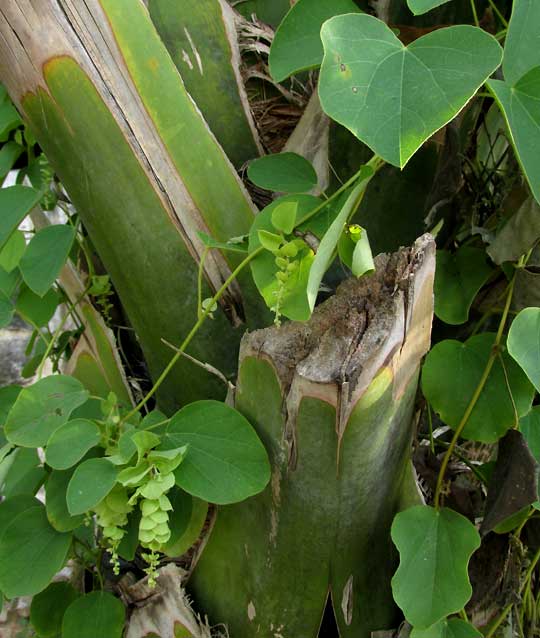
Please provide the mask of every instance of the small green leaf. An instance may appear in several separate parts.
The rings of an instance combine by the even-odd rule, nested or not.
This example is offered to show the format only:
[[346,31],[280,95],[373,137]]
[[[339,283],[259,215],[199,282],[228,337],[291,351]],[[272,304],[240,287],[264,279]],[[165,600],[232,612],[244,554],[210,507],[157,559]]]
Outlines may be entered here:
[[36,447],[45,446],[52,433],[62,425],[67,422],[72,411],[86,401],[88,397],[88,393],[78,381],[72,377],[61,375],[54,375],[40,380],[33,385],[23,389],[17,399],[8,416],[5,426],[5,433],[8,440],[16,445],[27,447]]
[[68,510],[71,515],[82,514],[90,510],[98,504],[112,489],[117,481],[118,471],[116,467],[105,458],[96,458],[84,461],[76,468],[70,481],[68,486],[66,498]]
[[291,193],[304,193],[313,189],[317,184],[317,175],[311,163],[300,155],[290,152],[286,152],[262,157],[251,162],[248,168],[248,177],[253,183],[262,188],[278,192]]
[[492,273],[492,269],[487,262],[485,250],[463,246],[454,254],[444,250],[437,250],[437,263],[434,288],[435,296],[435,313],[437,317],[446,323],[454,325],[465,323],[468,319],[469,311],[472,303],[477,294]]
[[391,536],[400,554],[400,565],[392,580],[392,587],[394,599],[403,612],[407,620],[417,629],[426,629],[450,614],[461,610],[469,600],[472,593],[467,571],[469,560],[472,554],[480,545],[480,537],[474,525],[467,519],[456,512],[447,508],[437,510],[431,507],[421,505],[403,511],[395,517],[391,531]]
[[273,226],[279,231],[280,231],[287,235],[291,234],[295,226],[297,217],[298,203],[297,201],[282,201],[273,209],[271,218]]
[[71,534],[59,533],[50,526],[43,506],[38,506],[29,509],[15,517],[6,528],[0,539],[0,588],[8,598],[35,595],[44,589],[64,564],[71,544]]
[[41,197],[40,193],[33,189],[25,186],[16,185],[0,189],[0,249],[2,249],[12,234],[26,216],[38,203]]
[[279,248],[282,242],[282,238],[278,235],[266,230],[262,229],[258,231],[258,239],[260,244],[267,250],[272,253],[276,252]]
[[61,634],[63,617],[66,609],[74,600],[80,596],[79,592],[68,582],[53,582],[46,589],[35,596],[32,600],[30,608],[30,622],[40,638],[57,638]]
[[141,513],[139,508],[137,508],[128,515],[128,522],[125,528],[126,532],[122,539],[118,548],[118,553],[124,560],[131,561],[134,559],[139,542],[138,534],[141,517]]
[[238,238],[241,241],[234,241],[234,237],[226,242],[219,242],[207,234],[201,231],[197,231],[197,234],[205,246],[209,248],[215,248],[228,251],[242,253],[247,253],[247,246],[244,240],[247,236]]
[[[277,268],[273,252],[264,252],[255,258],[250,264],[254,282],[268,307],[273,308],[276,304],[278,293],[281,287],[280,313],[289,318],[298,321],[306,321],[311,315],[306,293],[309,271],[314,258],[313,250],[305,245],[296,258],[299,264],[297,268],[289,277],[286,283],[282,287],[276,277]],[[256,216],[251,228],[249,240],[249,251],[252,252],[261,246],[259,231],[269,232],[273,227],[271,219],[273,210],[281,203],[285,201],[294,201],[298,205],[297,216],[299,220],[322,204],[321,200],[311,195],[300,194],[279,198],[267,206]],[[333,218],[331,207],[325,207],[319,216],[329,221],[321,225],[322,233],[326,231]],[[303,224],[302,231],[309,230]]]
[[100,430],[96,424],[91,421],[83,419],[76,419],[66,423],[59,428],[52,434],[47,443],[46,452],[46,462],[53,468],[59,470],[64,470],[70,468],[83,458],[88,451],[99,443],[101,436]]
[[315,68],[321,64],[323,57],[323,48],[320,35],[321,28],[324,22],[334,16],[342,14],[357,13],[361,11],[352,0],[298,0],[287,14],[279,26],[275,34],[270,51],[269,60],[270,73],[275,81],[281,82],[291,75],[303,70]]
[[52,225],[38,231],[29,243],[19,265],[23,277],[27,285],[39,296],[44,296],[58,276],[62,267],[65,263],[75,237],[75,230],[71,226],[63,225]]
[[17,267],[22,256],[26,248],[26,242],[24,234],[22,231],[16,230],[13,233],[4,246],[4,247],[0,253],[0,266],[7,272],[12,272]]
[[22,146],[13,141],[3,144],[0,150],[0,182],[3,182],[5,178],[17,160],[24,150]]
[[65,471],[54,470],[50,474],[45,485],[46,495],[46,511],[47,517],[50,523],[57,531],[64,532],[72,531],[84,523],[84,515],[72,516],[67,509],[66,495],[68,486],[75,470],[73,467],[72,469]]
[[508,336],[507,343],[508,352],[524,371],[539,393],[540,391],[540,308],[526,308],[519,313],[512,323]]
[[52,318],[60,301],[58,293],[53,289],[49,290],[42,298],[24,285],[16,301],[16,309],[23,319],[27,321],[32,325],[39,327],[45,326]]
[[409,638],[481,638],[482,634],[470,623],[460,619],[453,618],[442,620],[426,629],[421,629],[413,628]]
[[314,309],[319,290],[320,285],[324,276],[336,254],[338,242],[345,229],[345,225],[354,213],[361,198],[369,182],[369,178],[373,175],[373,171],[371,167],[365,166],[364,171],[355,187],[350,191],[342,208],[322,238],[309,273],[307,288],[307,298],[311,312]]
[[11,298],[17,286],[20,276],[17,270],[15,270],[9,273],[3,268],[0,265],[0,292],[6,297]]
[[450,0],[407,0],[408,7],[414,15],[421,15],[428,12],[437,7],[447,3]]
[[360,237],[356,243],[352,257],[352,267],[351,269],[354,276],[359,277],[372,272],[375,270],[375,266],[367,232],[363,227],[361,230]]
[[224,504],[240,501],[261,491],[267,485],[270,475],[270,468],[266,451],[253,428],[240,413],[223,403],[216,401],[209,400],[196,402],[186,406],[172,417],[168,427],[163,446],[164,449],[178,448],[188,444],[188,454],[175,473],[177,485],[189,493],[210,502]]
[[[493,345],[495,336],[491,333],[483,333],[470,338],[464,343],[453,340],[441,341],[428,353],[422,372],[422,389],[426,398],[445,423],[454,429],[458,426],[477,388],[486,367]],[[463,438],[490,443],[497,441],[516,421],[514,402],[518,413],[517,417],[524,415],[530,410],[534,393],[534,389],[520,368],[505,351],[494,363],[487,381],[462,433]],[[513,396],[513,403],[510,396],[506,378]],[[500,359],[504,362],[504,370]]]
[[321,33],[325,51],[319,86],[319,94],[324,111],[333,119],[347,128],[378,155],[390,163],[402,168],[422,144],[433,134],[456,116],[501,62],[502,50],[495,38],[479,28],[463,25],[439,29],[423,36],[405,47],[385,23],[367,14],[334,17],[323,25]]
[[136,447],[138,455],[138,463],[140,463],[145,454],[151,449],[156,447],[161,442],[161,438],[156,434],[150,431],[144,431],[146,430],[138,431],[137,430],[132,433],[130,438]]
[[62,625],[62,638],[121,638],[123,631],[125,619],[125,610],[123,604],[110,593],[103,591],[95,591],[78,598],[71,603],[65,612]]
[[5,141],[10,131],[22,124],[20,117],[8,98],[5,101],[0,100],[0,141]]

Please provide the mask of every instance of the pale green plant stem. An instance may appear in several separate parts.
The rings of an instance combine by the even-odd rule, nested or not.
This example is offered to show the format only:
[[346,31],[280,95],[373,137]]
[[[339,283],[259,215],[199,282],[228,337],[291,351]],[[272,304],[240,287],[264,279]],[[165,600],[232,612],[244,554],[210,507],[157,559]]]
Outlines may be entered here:
[[[213,306],[217,303],[226,290],[239,274],[253,259],[264,251],[264,247],[260,246],[251,253],[239,264],[212,298],[206,309],[200,315],[198,319],[176,352],[150,390],[145,396],[127,415],[123,417],[120,423],[127,421],[145,406],[149,400],[157,391],[180,358],[212,310]],[[376,172],[386,163],[375,154],[366,164],[326,200],[316,207],[295,224],[295,229],[310,219],[355,183],[360,176],[363,168],[370,166]],[[201,272],[201,266],[198,271]]]
[[186,337],[153,386],[143,399],[122,419],[122,423],[128,420],[144,407],[149,400],[156,392],[175,365],[182,356],[183,353],[190,343],[205,320],[212,310],[214,304],[218,302],[221,297],[229,286],[236,278],[241,271],[257,256],[263,252],[264,248],[261,246],[248,255],[237,267],[226,280],[221,287],[212,298],[211,302],[203,312]]
[[81,301],[88,292],[88,288],[86,288],[72,306],[70,303],[70,307],[60,322],[47,345],[45,352],[38,367],[37,373],[38,379],[41,379],[43,372],[43,368],[45,364],[46,360],[49,356],[68,318],[72,315],[75,308]]
[[504,27],[507,28],[508,26],[508,22],[502,14],[501,12],[496,5],[494,1],[495,0],[488,0],[489,3],[491,7],[498,17]]
[[200,259],[198,271],[197,288],[197,316],[199,320],[202,313],[202,289],[204,273],[204,264],[209,251],[209,247],[205,247]]
[[515,273],[509,286],[505,305],[491,353],[477,387],[461,420],[456,429],[443,459],[440,470],[438,475],[434,499],[434,505],[436,509],[440,509],[440,500],[444,479],[448,465],[458,440],[462,433],[482,393],[496,359],[509,313],[515,284]]
[[473,15],[474,22],[477,27],[479,27],[479,20],[477,11],[475,3],[475,0],[470,0],[471,8]]

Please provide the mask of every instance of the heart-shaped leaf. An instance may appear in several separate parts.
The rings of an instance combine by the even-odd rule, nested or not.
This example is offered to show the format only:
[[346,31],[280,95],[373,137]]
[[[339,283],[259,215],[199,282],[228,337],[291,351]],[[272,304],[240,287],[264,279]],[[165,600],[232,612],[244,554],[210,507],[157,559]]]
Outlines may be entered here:
[[248,177],[253,183],[262,188],[278,192],[291,193],[303,193],[312,190],[317,184],[317,175],[311,163],[303,157],[293,152],[286,152],[277,154],[268,155],[255,160],[248,166]]
[[279,26],[275,34],[270,51],[269,60],[270,73],[276,82],[281,82],[291,75],[300,71],[314,68],[320,65],[323,58],[323,48],[320,35],[321,28],[324,22],[330,18],[342,14],[357,13],[361,11],[352,0],[298,0],[289,11]]
[[189,493],[210,502],[224,504],[240,501],[261,491],[266,485],[270,477],[270,468],[266,451],[250,423],[238,412],[224,403],[209,400],[189,404],[172,417],[168,427],[163,446],[165,449],[178,448],[188,445],[188,452],[184,460],[175,472],[177,485]]
[[31,188],[19,185],[9,187],[0,189],[0,249],[3,247],[12,234],[17,228],[24,218],[40,200],[41,194]]
[[334,17],[324,24],[321,33],[325,52],[319,86],[319,93],[323,109],[332,118],[346,127],[377,154],[393,165],[403,167],[425,140],[455,117],[501,62],[502,50],[495,38],[478,28],[464,25],[435,30],[405,47],[386,24],[374,17],[364,14]]
[[[438,343],[428,354],[422,372],[422,389],[426,398],[445,423],[454,429],[458,426],[478,386],[491,353],[495,336],[489,332],[470,337],[465,343],[453,340],[446,340]],[[516,418],[525,414],[530,410],[534,393],[534,389],[520,368],[506,352],[495,360],[486,383],[461,435],[467,439],[491,443],[497,441],[516,422]],[[514,404],[518,414],[514,414]]]
[[470,307],[477,293],[487,280],[492,272],[487,260],[485,250],[466,246],[453,254],[445,250],[437,250],[437,263],[434,288],[435,294],[435,315],[446,323],[455,325],[465,323],[468,318]]
[[515,360],[519,364],[535,387],[540,393],[540,308],[535,307],[533,308],[526,308],[519,313],[512,323],[507,340],[508,351]]
[[395,517],[391,530],[391,536],[400,553],[400,564],[392,580],[392,588],[395,601],[403,611],[406,619],[417,629],[426,629],[450,614],[461,610],[470,598],[472,591],[468,576],[468,563],[472,554],[480,545],[480,537],[474,525],[466,518],[454,511],[446,508],[439,510],[426,506],[415,506],[400,513]]
[[442,620],[427,629],[421,629],[413,628],[409,638],[481,638],[482,634],[470,623],[457,618],[451,618]]
[[63,225],[53,225],[42,229],[33,237],[28,245],[19,265],[21,273],[27,285],[39,296],[44,296],[58,276],[67,258],[75,237],[75,230],[71,226]]
[[532,454],[536,461],[540,463],[540,406],[534,406],[530,412],[520,419],[520,430],[523,435]]
[[47,443],[46,454],[46,462],[53,468],[59,470],[64,470],[70,468],[83,458],[86,453],[93,447],[99,443],[101,436],[100,431],[96,424],[88,420],[82,419],[75,419],[65,424],[56,430],[49,439]]
[[414,15],[421,15],[428,12],[437,7],[447,3],[450,0],[407,0],[408,7]]
[[121,601],[108,592],[102,591],[95,591],[78,598],[71,603],[65,612],[62,625],[62,638],[95,638],[99,637],[114,638],[121,638],[123,632],[125,617],[125,610]]
[[82,514],[90,510],[98,504],[112,489],[117,481],[118,469],[105,458],[95,458],[86,460],[77,467],[69,483],[66,498],[68,510],[71,515]]
[[536,201],[540,202],[540,163],[538,152],[540,145],[540,65],[529,71],[513,85],[507,82],[496,80],[491,80],[486,84],[494,94],[505,117],[515,149]]
[[15,310],[14,304],[12,302],[4,293],[0,292],[0,328],[3,328],[7,326],[11,323]]
[[0,537],[15,517],[32,507],[41,506],[40,501],[34,497],[27,494],[24,494],[7,498],[0,503]]
[[8,439],[11,443],[26,447],[36,447],[45,446],[52,433],[62,425],[67,422],[72,411],[86,401],[88,397],[88,393],[79,381],[71,377],[63,375],[55,375],[41,379],[33,385],[23,389],[17,399],[8,416],[5,426],[5,432]]
[[50,526],[45,513],[45,508],[41,505],[26,510],[14,518],[7,527],[0,538],[0,589],[10,598],[17,596],[28,596],[36,594],[44,589],[64,564],[71,542],[71,534],[59,533]]
[[540,65],[540,44],[538,35],[540,31],[540,4],[535,0],[513,0],[512,7],[512,13],[504,45],[503,70],[505,81],[512,85],[516,83],[531,69]]
[[37,295],[24,284],[16,302],[16,310],[23,318],[38,327],[45,326],[52,318],[60,300],[57,292],[53,289],[49,290],[43,297]]
[[32,599],[30,610],[30,620],[33,627],[38,634],[39,638],[57,638],[61,633],[63,616],[66,609],[80,595],[70,583],[66,582],[54,582]]

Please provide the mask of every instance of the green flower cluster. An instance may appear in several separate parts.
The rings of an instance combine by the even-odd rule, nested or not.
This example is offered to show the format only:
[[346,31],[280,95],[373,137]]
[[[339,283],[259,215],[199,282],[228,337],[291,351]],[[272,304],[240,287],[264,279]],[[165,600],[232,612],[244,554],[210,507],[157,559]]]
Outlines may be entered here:
[[97,517],[96,522],[102,529],[103,537],[108,543],[108,550],[111,555],[111,561],[114,573],[119,575],[119,563],[117,550],[120,543],[125,534],[124,526],[128,523],[128,514],[132,511],[133,507],[129,502],[129,498],[126,488],[117,484],[113,489],[95,508],[95,512]]

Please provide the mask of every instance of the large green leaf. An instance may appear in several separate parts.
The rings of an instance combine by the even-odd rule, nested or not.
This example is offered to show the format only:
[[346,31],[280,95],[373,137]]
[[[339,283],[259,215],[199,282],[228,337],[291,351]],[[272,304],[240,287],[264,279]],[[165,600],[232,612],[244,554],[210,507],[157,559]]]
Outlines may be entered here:
[[125,615],[124,607],[120,601],[107,591],[95,591],[73,601],[65,612],[62,625],[62,638],[121,638],[123,630]]
[[[475,392],[487,364],[494,342],[494,334],[484,333],[469,338],[465,343],[453,340],[446,340],[439,343],[428,354],[422,371],[422,388],[425,396],[444,422],[452,428],[457,428]],[[503,353],[500,358],[496,359],[483,390],[468,420],[462,436],[467,439],[486,442],[495,442],[516,422],[516,418],[527,413],[531,406],[534,393],[534,389],[520,368],[507,353]],[[517,416],[514,411],[514,403],[517,410]],[[507,385],[507,377],[512,396]],[[500,359],[504,362],[504,369]]]
[[9,597],[34,595],[43,590],[62,567],[65,561],[71,542],[71,534],[59,533],[50,526],[43,506],[37,506],[29,509],[15,517],[7,527],[0,538],[0,589]]
[[519,313],[512,323],[508,336],[507,347],[510,354],[521,367],[535,387],[540,393],[540,308],[535,307],[533,308],[526,308]]
[[195,402],[185,407],[173,416],[168,426],[164,444],[165,449],[178,448],[188,444],[188,451],[185,459],[175,472],[177,485],[189,493],[210,502],[224,504],[240,501],[261,491],[269,481],[270,468],[266,451],[249,422],[236,410],[220,402],[208,400]]
[[481,638],[482,634],[471,624],[461,619],[453,618],[443,620],[426,629],[419,629],[413,628],[409,638]]
[[55,375],[45,378],[22,390],[8,416],[5,427],[6,438],[14,444],[27,447],[37,447],[44,446],[53,432],[67,422],[72,411],[86,401],[88,397],[88,393],[78,381],[72,377],[61,375]]
[[540,65],[540,50],[538,36],[540,29],[540,4],[535,0],[513,0],[512,7],[512,13],[504,46],[503,69],[505,81],[512,85],[516,83],[531,69]]
[[516,152],[536,200],[540,203],[540,162],[538,156],[538,149],[540,145],[540,65],[529,71],[513,85],[499,80],[490,80],[487,84],[495,96],[504,114]]
[[20,514],[29,509],[41,505],[40,501],[28,494],[24,494],[7,498],[0,503],[0,538],[13,519]]
[[89,459],[78,465],[69,483],[66,496],[68,510],[71,515],[83,514],[97,505],[112,489],[117,481],[118,469],[105,458]]
[[39,637],[40,638],[58,638],[61,633],[63,616],[66,609],[80,595],[70,583],[66,582],[53,582],[46,589],[35,596],[32,601],[30,609],[30,620]]
[[392,581],[394,599],[403,611],[406,618],[415,628],[425,629],[452,613],[461,610],[470,598],[472,591],[467,572],[469,560],[472,554],[480,545],[480,537],[474,526],[469,520],[452,510],[445,508],[439,510],[426,506],[416,506],[399,513],[394,520],[391,532],[392,538],[400,553],[400,565]]
[[101,433],[97,425],[91,421],[83,419],[75,419],[66,423],[59,428],[52,434],[47,443],[46,454],[46,462],[53,468],[59,470],[63,470],[73,466],[93,447],[99,443],[101,437]]
[[406,48],[387,25],[372,16],[361,14],[334,17],[324,24],[321,33],[325,50],[319,87],[322,107],[329,116],[345,126],[376,153],[391,164],[403,167],[425,140],[455,117],[501,62],[502,49],[494,38],[479,28],[463,25],[436,30],[416,40]]
[[300,0],[294,4],[277,29],[270,51],[269,62],[270,73],[277,82],[281,82],[289,76],[300,71],[316,67],[320,65],[323,58],[323,48],[320,35],[321,28],[324,22],[330,18],[341,14],[358,13],[360,10],[352,0]]
[[428,12],[435,8],[444,4],[450,0],[407,0],[407,4],[409,8],[414,15],[420,15]]
[[45,295],[58,276],[67,258],[75,237],[75,231],[71,226],[63,225],[51,225],[40,230],[31,240],[20,262],[20,270],[27,285],[37,294],[41,296]]
[[303,193],[312,190],[317,184],[317,175],[311,163],[303,157],[293,152],[285,152],[265,156],[255,160],[248,166],[248,177],[253,183],[262,188],[278,192],[293,193]]
[[465,323],[468,318],[470,307],[477,293],[487,280],[492,272],[487,260],[485,250],[471,247],[463,246],[454,254],[444,250],[437,251],[437,262],[434,287],[435,297],[435,315],[446,323],[455,325]]
[[25,186],[16,185],[6,188],[0,189],[0,250],[4,245],[15,230],[26,216],[39,201],[41,197],[40,193],[33,189]]

